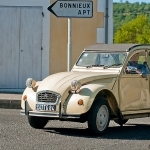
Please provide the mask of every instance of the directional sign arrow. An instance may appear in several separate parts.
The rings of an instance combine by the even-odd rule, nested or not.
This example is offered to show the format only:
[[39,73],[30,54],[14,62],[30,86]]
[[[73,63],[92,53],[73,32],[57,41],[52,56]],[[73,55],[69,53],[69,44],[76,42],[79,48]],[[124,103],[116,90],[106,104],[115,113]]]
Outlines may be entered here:
[[66,1],[58,0],[48,7],[48,10],[54,14],[54,15],[58,17],[73,18],[92,18],[93,14],[93,1]]

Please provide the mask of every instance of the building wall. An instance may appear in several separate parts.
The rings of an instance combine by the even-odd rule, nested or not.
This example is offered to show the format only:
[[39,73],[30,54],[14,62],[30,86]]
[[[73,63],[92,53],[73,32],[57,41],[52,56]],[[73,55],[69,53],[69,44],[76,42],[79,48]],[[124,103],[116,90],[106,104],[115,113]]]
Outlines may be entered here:
[[[42,11],[43,10],[41,15],[43,16],[42,23],[42,31],[41,52],[42,54],[40,59],[42,68],[41,77],[43,79],[50,74],[51,74],[63,71],[67,71],[67,55],[68,33],[68,18],[58,18],[52,14],[52,13],[47,10],[48,6],[52,4],[56,0],[24,0],[1,0],[0,2],[0,6],[7,7],[14,7],[12,6],[19,7],[42,7]],[[93,0],[93,18],[89,18],[85,19],[85,18],[72,19],[72,67],[84,48],[85,47],[91,44],[100,43],[104,43],[105,35],[105,0]],[[109,43],[111,43],[113,38],[112,31],[113,31],[112,20],[112,4],[113,0],[108,0],[109,2]],[[22,91],[23,89],[16,88],[12,87],[8,87],[7,89],[0,88],[0,91]],[[31,71],[30,70],[30,69],[25,66],[26,73]],[[36,53],[37,48],[33,49],[32,48],[33,53]],[[22,80],[22,76],[19,76],[20,80]],[[26,46],[30,43],[26,42]],[[26,76],[31,77],[29,74]],[[28,23],[31,25],[30,21]],[[15,70],[18,71],[18,68]],[[11,36],[13,37],[13,33]],[[19,39],[18,42],[19,44]]]
[[[104,43],[105,35],[105,9],[100,9],[101,5],[105,5],[103,0],[93,0],[93,18],[72,18],[72,67],[83,50],[83,49],[89,45],[97,43]],[[51,13],[50,16],[50,56],[49,54],[50,62],[50,74],[51,74],[63,71],[67,71],[67,53],[68,33],[68,18],[58,18]],[[111,42],[112,37],[111,32],[110,33],[109,31],[109,42]],[[50,4],[54,3],[56,1],[54,0],[50,0]],[[112,0],[109,0],[109,7],[111,7],[111,4]],[[113,30],[112,29],[109,25],[110,31]]]

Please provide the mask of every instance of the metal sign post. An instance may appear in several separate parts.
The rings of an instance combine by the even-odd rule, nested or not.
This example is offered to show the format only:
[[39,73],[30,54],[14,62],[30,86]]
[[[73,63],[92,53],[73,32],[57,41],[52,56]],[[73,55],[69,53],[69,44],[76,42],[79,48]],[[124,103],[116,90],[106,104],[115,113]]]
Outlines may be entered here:
[[85,1],[86,0],[81,1],[77,0],[78,1],[74,0],[58,0],[48,7],[48,10],[55,15],[55,16],[60,17],[68,18],[68,61],[67,70],[70,71],[72,66],[71,64],[72,60],[71,58],[72,52],[72,19],[70,18],[92,18],[93,16],[93,1],[89,0]]
[[68,18],[68,57],[67,70],[70,71],[72,66],[72,58],[71,60],[72,52],[72,19],[70,18]]

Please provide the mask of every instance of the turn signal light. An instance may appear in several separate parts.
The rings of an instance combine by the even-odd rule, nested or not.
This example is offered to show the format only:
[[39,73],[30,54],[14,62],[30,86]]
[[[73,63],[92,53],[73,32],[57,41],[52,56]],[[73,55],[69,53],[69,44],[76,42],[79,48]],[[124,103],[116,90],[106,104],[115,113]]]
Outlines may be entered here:
[[27,96],[25,94],[23,97],[24,102],[25,101],[27,100]]
[[78,106],[79,104],[80,106],[84,104],[82,99],[81,98],[78,102]]

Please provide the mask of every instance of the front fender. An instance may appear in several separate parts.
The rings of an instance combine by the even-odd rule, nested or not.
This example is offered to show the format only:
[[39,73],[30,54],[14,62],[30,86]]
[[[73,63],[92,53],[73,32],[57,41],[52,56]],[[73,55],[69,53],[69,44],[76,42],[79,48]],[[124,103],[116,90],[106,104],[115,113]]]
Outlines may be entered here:
[[[109,89],[105,85],[93,84],[90,84],[86,85],[82,86],[82,87],[79,93],[75,94],[71,94],[67,99],[64,104],[64,107],[65,113],[70,114],[82,114],[87,112],[91,107],[96,96],[99,92],[100,91],[104,89],[106,89],[111,90]],[[83,105],[78,105],[78,102],[81,98],[83,101]]]

